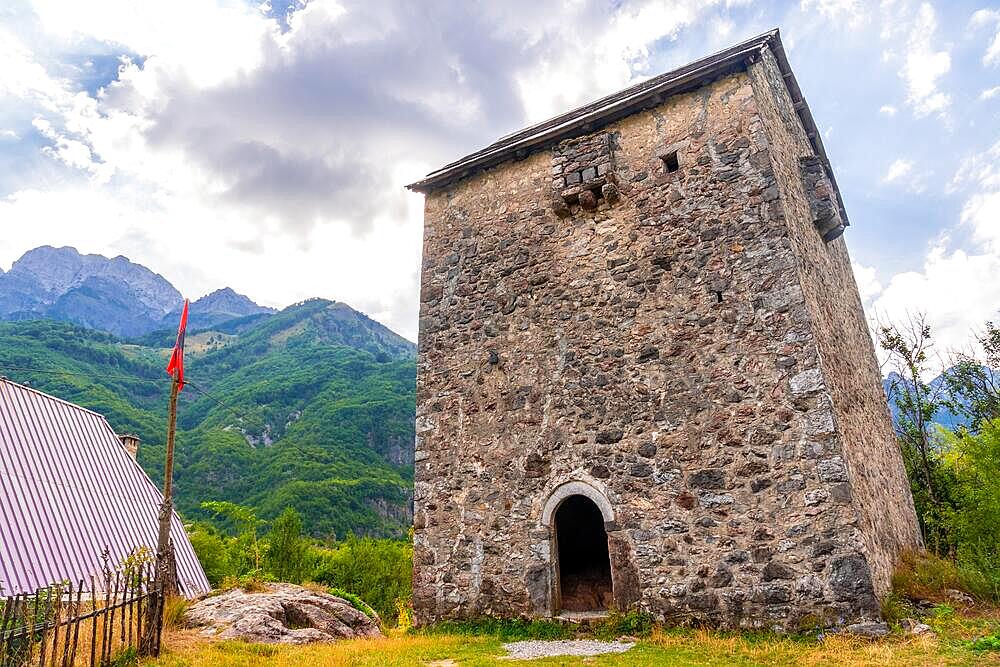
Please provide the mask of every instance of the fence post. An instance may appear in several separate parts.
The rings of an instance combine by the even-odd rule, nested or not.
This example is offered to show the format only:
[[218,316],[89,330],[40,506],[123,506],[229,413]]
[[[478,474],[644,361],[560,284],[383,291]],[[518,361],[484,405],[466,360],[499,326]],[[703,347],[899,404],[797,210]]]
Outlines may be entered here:
[[47,588],[43,612],[40,644],[39,653],[39,667],[45,667],[46,647],[47,642],[48,626],[47,618],[48,618],[50,607],[49,603],[51,595],[51,588]]
[[27,659],[25,664],[30,664],[32,659],[34,638],[34,626],[37,615],[39,596],[37,590],[34,595],[34,610],[29,613],[27,598],[27,594],[25,594],[24,603],[24,609],[27,620],[28,628]]
[[61,584],[56,585],[55,602],[53,616],[53,636],[51,660],[51,667],[57,667],[59,632],[59,623],[61,618],[62,606],[62,591]]
[[74,626],[71,650],[68,663],[64,661],[64,665],[72,666],[75,662],[78,641],[80,622],[79,617],[83,615],[81,606],[82,590],[84,586],[84,582],[82,579],[78,581],[76,601],[74,611],[74,615],[78,617]]
[[[77,611],[72,607],[73,597],[73,590],[72,581],[69,581],[67,591],[67,620],[65,630],[65,637],[63,643],[61,666],[68,667],[68,660],[69,646],[71,638],[71,633],[72,627],[76,625],[76,621]],[[53,663],[55,666],[55,654]]]

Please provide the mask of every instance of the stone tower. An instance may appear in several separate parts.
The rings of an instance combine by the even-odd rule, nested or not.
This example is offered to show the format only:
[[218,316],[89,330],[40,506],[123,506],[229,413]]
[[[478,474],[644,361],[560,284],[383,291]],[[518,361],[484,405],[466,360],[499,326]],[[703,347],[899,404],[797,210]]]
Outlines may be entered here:
[[639,608],[667,621],[784,628],[876,616],[898,553],[920,544],[915,514],[844,240],[848,220],[821,139],[774,31],[516,133],[409,186],[426,194],[418,364],[413,603],[417,623],[478,615],[543,616]]

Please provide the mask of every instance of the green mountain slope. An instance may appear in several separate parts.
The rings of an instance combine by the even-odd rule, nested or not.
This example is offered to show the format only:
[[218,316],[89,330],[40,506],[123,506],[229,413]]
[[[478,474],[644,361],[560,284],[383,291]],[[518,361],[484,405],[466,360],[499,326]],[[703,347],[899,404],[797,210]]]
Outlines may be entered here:
[[[198,507],[204,500],[225,500],[255,506],[264,518],[274,517],[288,505],[297,508],[311,532],[318,537],[343,536],[348,532],[401,537],[409,527],[412,490],[412,453],[415,394],[415,354],[413,344],[343,304],[314,299],[226,331],[189,333],[186,372],[191,383],[180,395],[175,479],[178,509],[185,518],[208,518]],[[133,431],[143,439],[138,460],[158,484],[161,480],[169,380],[163,370],[170,343],[149,335],[139,345],[69,324],[46,321],[0,323],[0,373],[104,414],[118,432]]]

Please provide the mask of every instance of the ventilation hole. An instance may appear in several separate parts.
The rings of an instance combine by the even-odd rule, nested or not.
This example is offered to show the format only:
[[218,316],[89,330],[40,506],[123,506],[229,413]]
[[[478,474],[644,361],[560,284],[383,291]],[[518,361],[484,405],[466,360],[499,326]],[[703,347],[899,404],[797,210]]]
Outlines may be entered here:
[[720,291],[715,291],[715,295],[716,297],[717,303],[722,303],[723,301],[723,293]]
[[679,164],[677,152],[674,151],[661,158],[664,164],[666,173],[672,173],[679,170]]

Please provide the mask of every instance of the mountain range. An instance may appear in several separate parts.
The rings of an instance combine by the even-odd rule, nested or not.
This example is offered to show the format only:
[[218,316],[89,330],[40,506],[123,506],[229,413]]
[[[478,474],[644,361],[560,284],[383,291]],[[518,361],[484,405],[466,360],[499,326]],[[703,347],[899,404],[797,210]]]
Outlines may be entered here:
[[[346,304],[320,299],[307,300],[279,311],[258,306],[246,297],[224,288],[192,303],[186,346],[186,386],[180,396],[175,474],[176,504],[185,520],[213,520],[201,507],[202,501],[223,500],[253,507],[263,519],[275,518],[286,506],[298,509],[309,532],[318,537],[342,537],[348,533],[403,537],[411,523],[416,345]],[[101,413],[119,433],[132,432],[142,438],[137,460],[158,484],[162,478],[169,378],[164,369],[176,332],[180,294],[166,279],[127,259],[78,254],[73,248],[41,248],[26,253],[0,280],[0,320],[0,359],[0,374]]]
[[[11,321],[45,319],[71,322],[124,337],[135,337],[163,328],[175,328],[183,298],[178,290],[162,276],[122,256],[111,258],[93,254],[83,255],[71,247],[42,246],[29,251],[16,261],[7,273],[0,272],[0,320]],[[190,326],[204,328],[235,318],[275,312],[228,288],[210,293],[190,305]]]

